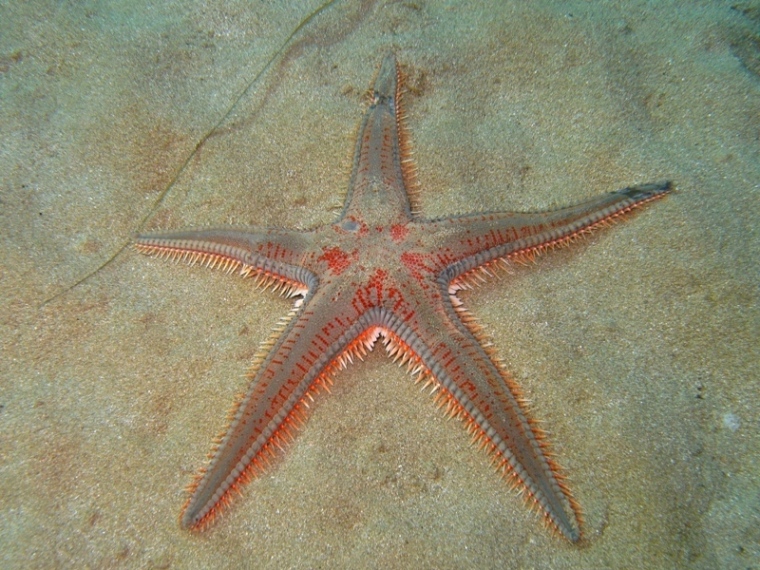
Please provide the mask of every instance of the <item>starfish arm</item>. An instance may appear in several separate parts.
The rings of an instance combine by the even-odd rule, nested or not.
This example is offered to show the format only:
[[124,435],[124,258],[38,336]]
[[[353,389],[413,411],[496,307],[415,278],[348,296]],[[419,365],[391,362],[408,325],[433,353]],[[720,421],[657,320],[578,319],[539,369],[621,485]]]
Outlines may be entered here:
[[[442,285],[440,301],[436,306],[416,304],[414,313],[402,316],[391,310],[384,311],[380,322],[389,352],[411,368],[420,371],[420,377],[435,395],[436,402],[450,415],[463,420],[475,443],[491,455],[499,471],[516,486],[525,491],[529,503],[540,510],[555,529],[572,542],[580,540],[581,528],[577,505],[564,483],[559,469],[548,454],[543,434],[528,417],[525,404],[519,389],[486,344],[457,298],[452,296],[445,302],[446,292]],[[404,296],[413,299],[414,293],[410,292]]]
[[275,284],[289,296],[302,294],[315,279],[312,273],[303,268],[302,264],[311,243],[309,233],[297,230],[277,229],[260,230],[256,229],[237,230],[231,229],[206,229],[139,235],[135,237],[135,247],[146,254],[186,261],[192,264],[199,263],[213,268],[218,267],[228,272],[239,271],[242,276],[254,275],[266,286]]
[[477,268],[485,266],[496,261],[532,255],[547,249],[570,242],[573,238],[609,223],[635,209],[670,192],[673,186],[668,182],[635,186],[602,195],[575,205],[551,211],[536,213],[519,213],[503,212],[476,214],[429,221],[431,238],[438,246],[436,261],[445,265],[445,277],[450,281]]
[[406,183],[413,178],[407,166],[409,153],[403,135],[403,114],[401,107],[399,72],[394,54],[389,52],[383,59],[375,81],[372,96],[372,103],[366,111],[358,133],[349,188],[341,218],[360,218],[371,224],[407,219],[412,215]]
[[208,467],[200,472],[190,489],[190,495],[180,520],[182,526],[191,529],[204,529],[222,508],[231,502],[240,487],[266,467],[270,459],[293,438],[292,430],[303,425],[314,395],[322,389],[329,390],[332,374],[356,356],[362,357],[377,339],[377,330],[367,315],[359,315],[349,303],[328,303],[326,297],[342,299],[339,292],[321,289],[306,294],[303,303],[297,303],[290,317],[261,349],[254,362],[250,376],[251,382],[231,413],[229,426],[213,451]]

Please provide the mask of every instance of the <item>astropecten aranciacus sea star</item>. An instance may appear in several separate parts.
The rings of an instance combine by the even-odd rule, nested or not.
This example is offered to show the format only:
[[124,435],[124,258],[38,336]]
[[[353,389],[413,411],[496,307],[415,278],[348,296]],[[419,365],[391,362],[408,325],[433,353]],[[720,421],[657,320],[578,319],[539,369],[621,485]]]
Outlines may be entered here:
[[336,371],[371,349],[380,336],[388,352],[411,370],[432,392],[445,413],[461,419],[475,442],[491,456],[500,473],[522,491],[531,506],[543,513],[548,524],[573,543],[582,537],[580,510],[549,451],[544,435],[529,416],[522,394],[457,296],[459,290],[471,288],[513,261],[528,259],[598,228],[671,191],[670,182],[645,184],[601,195],[570,207],[535,213],[489,212],[428,219],[414,209],[417,184],[404,131],[400,99],[401,76],[392,52],[383,59],[375,81],[371,102],[359,129],[348,192],[343,209],[336,222],[305,231],[275,228],[236,228],[200,229],[137,236],[136,247],[149,254],[197,263],[249,276],[296,299],[293,310],[280,329],[261,349],[250,374],[250,386],[233,408],[229,426],[213,450],[209,464],[194,478],[180,521],[185,529],[204,529],[244,483],[267,466],[269,459],[291,439],[291,431],[302,425],[314,394],[330,384]]

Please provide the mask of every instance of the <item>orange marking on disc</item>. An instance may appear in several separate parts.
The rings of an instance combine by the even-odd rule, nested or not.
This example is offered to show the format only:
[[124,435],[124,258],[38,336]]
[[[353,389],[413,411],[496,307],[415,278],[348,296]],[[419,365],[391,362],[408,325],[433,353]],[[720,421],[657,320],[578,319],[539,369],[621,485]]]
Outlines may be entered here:
[[401,242],[406,238],[409,233],[409,231],[406,224],[395,224],[390,227],[391,236],[394,242]]
[[338,276],[346,270],[351,265],[352,259],[356,258],[356,252],[349,254],[337,247],[325,247],[322,254],[318,259],[320,261],[326,262],[332,274]]

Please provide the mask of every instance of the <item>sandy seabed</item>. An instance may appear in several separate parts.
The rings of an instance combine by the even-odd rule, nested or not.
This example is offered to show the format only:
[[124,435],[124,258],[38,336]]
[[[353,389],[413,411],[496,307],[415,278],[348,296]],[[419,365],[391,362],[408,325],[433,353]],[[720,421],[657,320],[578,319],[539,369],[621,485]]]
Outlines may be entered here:
[[[333,2],[299,28],[320,2],[57,3],[34,0],[0,6],[0,296],[0,567],[16,568],[759,568],[760,553],[760,5],[756,2]],[[538,210],[565,205],[635,183],[672,179],[678,191],[624,222],[463,296],[546,426],[585,517],[585,542],[578,548],[553,535],[493,471],[457,422],[446,419],[381,349],[340,374],[284,456],[202,535],[182,531],[177,523],[186,485],[202,465],[258,347],[290,303],[239,278],[142,257],[127,246],[136,230],[229,224],[308,227],[334,220],[345,196],[355,135],[375,68],[386,50],[393,48],[408,78],[407,120],[419,169],[422,209],[429,217],[484,210]]]

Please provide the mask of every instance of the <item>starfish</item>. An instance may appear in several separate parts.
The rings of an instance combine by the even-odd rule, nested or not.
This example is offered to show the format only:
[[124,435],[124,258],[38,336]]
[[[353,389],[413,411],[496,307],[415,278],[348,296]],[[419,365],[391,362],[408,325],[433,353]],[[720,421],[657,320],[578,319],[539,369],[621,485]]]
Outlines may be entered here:
[[580,510],[550,452],[543,432],[529,416],[525,400],[470,313],[463,306],[457,292],[474,287],[512,262],[531,259],[541,252],[568,243],[671,191],[670,182],[633,186],[560,209],[536,213],[489,212],[427,219],[412,207],[418,187],[405,132],[400,97],[402,79],[392,52],[384,57],[376,77],[370,105],[360,126],[347,198],[336,222],[306,231],[276,228],[202,229],[136,236],[136,247],[145,253],[233,271],[295,299],[294,307],[256,357],[250,375],[250,386],[233,407],[227,431],[218,439],[206,467],[194,479],[179,523],[191,531],[206,528],[244,483],[263,470],[304,421],[314,395],[331,385],[333,375],[356,357],[362,358],[381,337],[390,356],[407,366],[449,416],[461,419],[475,442],[490,455],[498,471],[523,493],[529,504],[544,515],[545,522],[573,543],[582,538]]

